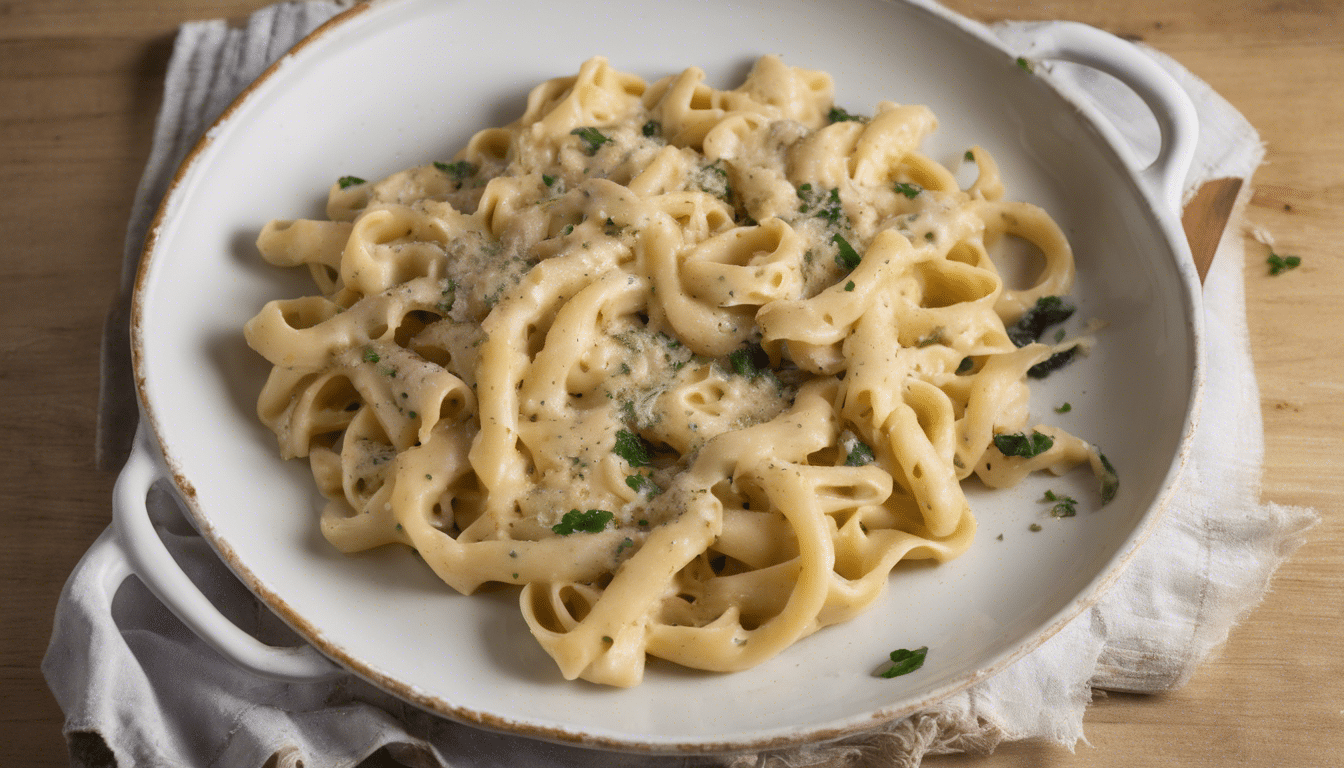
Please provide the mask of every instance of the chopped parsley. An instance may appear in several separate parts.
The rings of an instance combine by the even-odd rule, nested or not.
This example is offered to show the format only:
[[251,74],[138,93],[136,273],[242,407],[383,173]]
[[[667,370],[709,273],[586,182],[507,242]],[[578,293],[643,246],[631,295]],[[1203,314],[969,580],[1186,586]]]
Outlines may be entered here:
[[370,347],[366,347],[363,352],[363,361],[371,363],[378,363],[381,358],[379,354]]
[[1070,412],[1072,410],[1072,406],[1069,402],[1065,402],[1059,406],[1054,409],[1056,412],[1061,414]]
[[865,116],[852,114],[842,108],[833,106],[828,113],[828,120],[832,123],[844,122],[848,121],[867,122],[869,118]]
[[456,182],[460,182],[474,174],[477,170],[475,165],[464,160],[451,163],[445,163],[437,161],[433,163],[436,168],[448,175]]
[[649,448],[642,437],[627,429],[622,429],[617,432],[613,449],[614,453],[625,460],[632,467],[644,467],[650,464]]
[[974,151],[969,149],[965,151],[963,158],[965,162],[974,162],[975,158]]
[[1068,496],[1054,493],[1052,490],[1046,490],[1042,500],[1044,502],[1053,504],[1050,513],[1053,517],[1061,518],[1072,517],[1076,515],[1076,500]]
[[613,513],[605,510],[591,509],[585,512],[574,508],[563,516],[560,523],[552,527],[553,532],[560,535],[569,535],[577,532],[596,533],[601,532],[614,517]]
[[1118,491],[1119,483],[1118,476],[1115,469],[1104,454],[1098,454],[1103,471],[1099,479],[1100,486],[1099,490],[1102,504],[1107,504],[1114,499]]
[[593,127],[582,127],[571,130],[571,134],[579,137],[587,146],[587,151],[590,155],[595,154],[602,145],[611,141],[611,139]]
[[905,675],[914,672],[922,667],[926,659],[928,648],[926,646],[914,650],[904,649],[898,649],[891,652],[889,656],[892,665],[878,674],[881,678],[892,678]]
[[1045,296],[1038,299],[1034,306],[1030,308],[1011,326],[1006,329],[1010,338],[1017,347],[1025,346],[1038,340],[1042,333],[1051,326],[1064,322],[1077,310],[1058,296]]
[[730,182],[728,172],[721,159],[714,162],[700,167],[700,172],[698,177],[701,181],[699,187],[701,191],[716,196],[729,204],[733,204],[733,192]]
[[1034,73],[1034,68],[1031,62],[1024,57],[1016,57],[1016,63],[1019,68],[1028,73]]
[[837,253],[835,257],[836,263],[848,272],[858,267],[862,257],[842,235],[838,234],[834,234],[831,240],[837,247]]
[[767,354],[759,344],[749,343],[729,355],[729,362],[732,369],[736,374],[752,378],[762,375],[769,367],[769,358]]
[[1073,346],[1052,355],[1044,361],[1030,367],[1027,371],[1029,378],[1042,379],[1073,361],[1077,354],[1079,347]]
[[648,138],[659,137],[662,133],[662,127],[660,122],[652,120],[648,120],[642,127],[641,132],[644,137]]
[[1301,264],[1301,258],[1295,255],[1281,256],[1271,251],[1266,261],[1268,265],[1270,275],[1278,275],[1285,271],[1296,268]]
[[366,183],[365,179],[351,175],[339,177],[338,182],[339,189],[346,189],[352,186],[358,185]]
[[855,467],[867,465],[875,459],[875,455],[873,449],[865,443],[861,441],[855,441],[854,445],[849,451],[846,457],[845,465],[851,467]]
[[797,195],[801,201],[799,209],[799,213],[812,213],[815,217],[824,219],[831,224],[838,224],[845,216],[838,188],[833,188],[826,192],[815,189],[809,182],[797,187]]
[[543,174],[541,178],[545,186],[549,187],[553,186],[556,181],[556,177],[551,175]]
[[1042,530],[1042,526],[1037,523],[1033,523],[1028,526],[1030,531],[1035,532],[1039,532]]
[[627,485],[636,492],[642,494],[646,493],[650,497],[656,496],[662,493],[663,489],[655,483],[646,475],[639,474],[627,476],[625,481]]
[[923,188],[916,184],[904,182],[896,182],[894,186],[895,191],[909,199],[913,199],[923,191]]
[[[634,542],[632,538],[627,537],[617,546],[615,554],[619,557],[623,551],[633,546]],[[603,638],[609,642],[610,638]]]
[[845,284],[844,289],[847,292],[851,292],[855,289],[856,285],[854,281],[850,280]]
[[993,442],[996,448],[1005,456],[1016,456],[1024,458],[1032,458],[1051,448],[1053,444],[1053,438],[1034,430],[1029,437],[1021,432],[1009,434],[998,434],[993,437]]

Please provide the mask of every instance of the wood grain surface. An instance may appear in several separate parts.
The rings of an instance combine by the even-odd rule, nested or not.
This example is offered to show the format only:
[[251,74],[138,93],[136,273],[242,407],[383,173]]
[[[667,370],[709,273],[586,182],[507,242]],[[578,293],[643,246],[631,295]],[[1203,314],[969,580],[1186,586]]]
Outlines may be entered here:
[[[1274,277],[1267,274],[1265,245],[1248,239],[1245,271],[1251,342],[1261,387],[1267,450],[1263,499],[1319,509],[1324,520],[1273,581],[1273,589],[1184,688],[1161,696],[1112,695],[1094,702],[1086,718],[1087,742],[1074,752],[1046,744],[1010,743],[991,756],[931,758],[931,766],[1253,766],[1344,766],[1344,394],[1344,120],[1344,3],[1334,0],[1045,0],[947,0],[949,6],[979,20],[1072,18],[1151,45],[1176,58],[1229,99],[1259,129],[1269,152],[1255,179],[1249,221],[1273,237],[1278,253],[1301,256],[1301,267]],[[0,408],[0,709],[0,766],[68,766],[60,711],[38,671],[59,590],[85,549],[108,523],[113,473],[96,470],[93,459],[101,327],[118,282],[123,239],[132,199],[148,150],[174,29],[184,20],[239,17],[265,4],[259,0],[0,0],[0,189],[7,190],[0,208]]]

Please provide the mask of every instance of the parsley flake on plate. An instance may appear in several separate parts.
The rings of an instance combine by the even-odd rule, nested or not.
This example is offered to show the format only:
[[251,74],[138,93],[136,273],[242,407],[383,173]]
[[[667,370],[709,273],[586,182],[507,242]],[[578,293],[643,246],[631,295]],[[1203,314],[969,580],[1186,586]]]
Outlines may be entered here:
[[1066,495],[1057,494],[1051,490],[1046,490],[1042,500],[1045,503],[1052,503],[1053,505],[1050,511],[1051,516],[1059,518],[1070,517],[1076,516],[1076,500]]
[[892,651],[889,656],[891,665],[878,674],[881,678],[892,678],[909,674],[921,668],[925,661],[929,649],[925,646],[914,650],[900,649]]
[[1098,454],[1099,462],[1103,470],[1099,477],[1099,489],[1102,505],[1106,505],[1113,500],[1118,491],[1119,483],[1118,476],[1114,467],[1104,454]]
[[1025,346],[1038,340],[1043,332],[1049,327],[1063,322],[1073,315],[1077,308],[1057,296],[1045,296],[1038,299],[1034,305],[1023,313],[1017,321],[1006,329],[1010,340],[1018,347]]

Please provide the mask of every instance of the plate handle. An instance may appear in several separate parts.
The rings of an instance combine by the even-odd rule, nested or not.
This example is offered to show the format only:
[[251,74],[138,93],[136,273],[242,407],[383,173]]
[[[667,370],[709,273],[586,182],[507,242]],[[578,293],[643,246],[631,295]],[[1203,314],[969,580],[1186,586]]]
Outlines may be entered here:
[[1031,53],[1034,58],[1062,60],[1094,68],[1116,78],[1134,91],[1153,113],[1160,131],[1160,149],[1152,163],[1138,171],[1139,176],[1158,196],[1168,211],[1179,218],[1186,176],[1193,161],[1199,134],[1199,121],[1195,105],[1185,90],[1163,67],[1133,44],[1102,30],[1078,22],[1059,22],[1045,26]]
[[152,485],[164,476],[142,427],[137,434],[132,451],[115,484],[113,495],[113,523],[118,545],[131,569],[121,577],[134,573],[166,607],[203,640],[223,656],[242,668],[264,677],[292,682],[317,681],[343,674],[342,670],[311,646],[277,647],[264,644],[245,632],[222,614],[191,581],[174,559],[154,528],[148,513],[147,496]]

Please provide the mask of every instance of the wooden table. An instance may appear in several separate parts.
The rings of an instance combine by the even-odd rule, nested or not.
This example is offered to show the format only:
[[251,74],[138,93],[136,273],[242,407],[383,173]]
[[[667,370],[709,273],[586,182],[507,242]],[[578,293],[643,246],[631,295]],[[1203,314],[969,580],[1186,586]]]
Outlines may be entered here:
[[[1209,82],[1248,117],[1268,144],[1268,159],[1257,176],[1249,220],[1274,235],[1281,252],[1301,255],[1301,268],[1275,277],[1267,275],[1265,246],[1248,240],[1245,268],[1252,345],[1261,386],[1267,449],[1263,496],[1269,501],[1317,508],[1324,522],[1274,580],[1273,590],[1184,689],[1160,696],[1113,695],[1092,705],[1086,720],[1088,741],[1075,753],[1050,745],[1011,744],[989,757],[931,759],[939,766],[1344,766],[1344,470],[1344,239],[1344,4],[1336,0],[1040,0],[949,0],[949,6],[980,20],[1068,18],[1083,21],[1164,50]],[[113,473],[94,469],[93,450],[102,323],[117,283],[124,231],[148,148],[175,25],[192,18],[241,17],[265,0],[9,0],[0,4],[0,224],[6,243],[0,251],[0,471],[0,686],[0,766],[68,765],[59,712],[38,670],[60,587],[85,549],[108,522]]]

